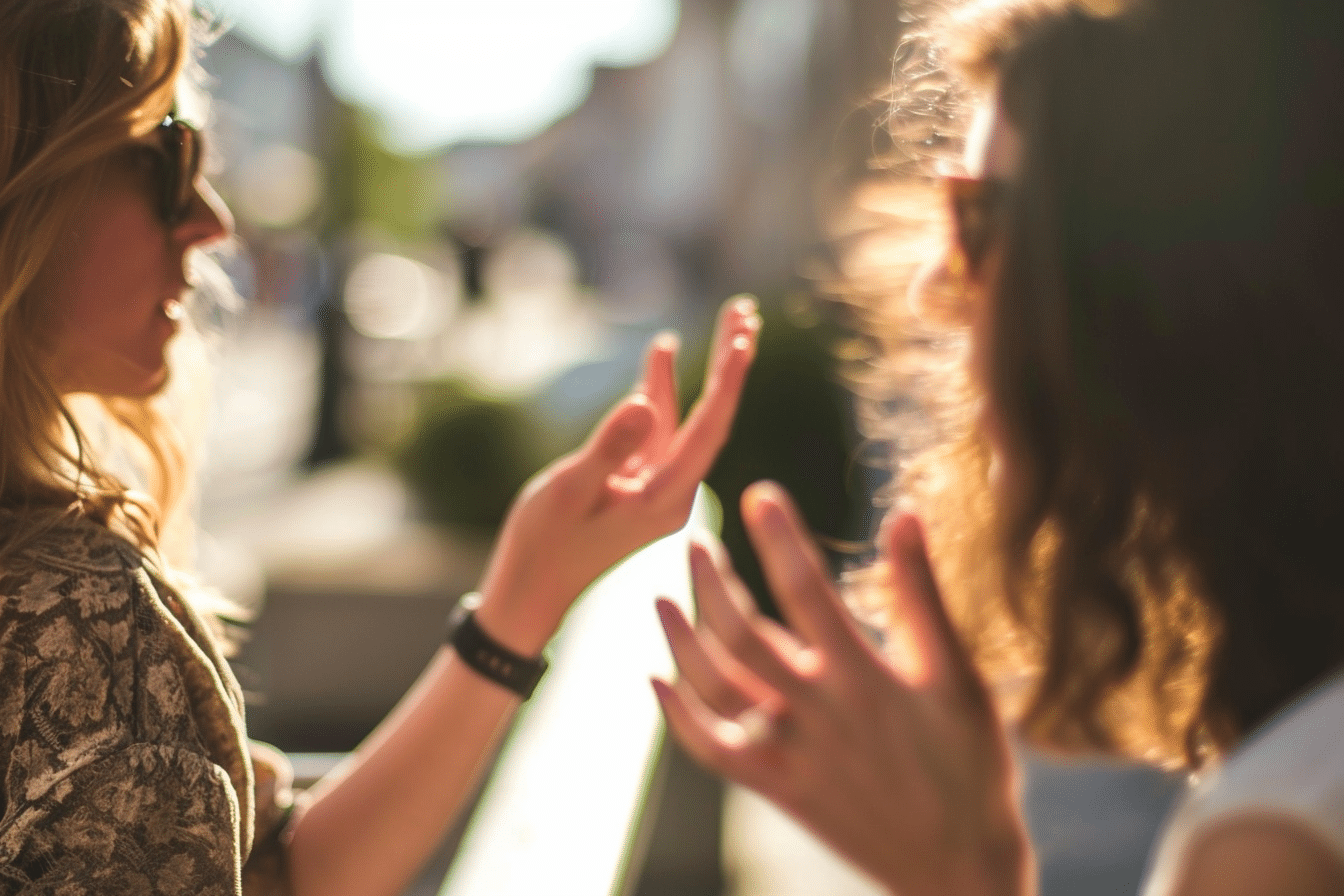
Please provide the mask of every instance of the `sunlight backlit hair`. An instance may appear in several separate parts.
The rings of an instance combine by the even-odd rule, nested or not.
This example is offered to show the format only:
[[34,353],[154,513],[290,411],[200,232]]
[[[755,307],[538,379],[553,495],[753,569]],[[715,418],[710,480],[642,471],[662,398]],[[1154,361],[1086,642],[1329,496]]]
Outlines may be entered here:
[[[60,241],[68,237],[74,213],[96,178],[100,161],[129,139],[149,133],[175,104],[180,75],[190,62],[192,11],[181,0],[0,0],[0,191],[0,454],[0,507],[23,514],[21,523],[5,527],[0,553],[15,549],[46,518],[77,512],[101,521],[152,553],[160,547],[162,524],[181,502],[186,474],[183,442],[163,409],[164,397],[63,400],[42,368],[51,310],[37,305],[30,286]],[[137,481],[112,465],[134,468]]]
[[[855,302],[883,351],[862,385],[878,401],[870,423],[902,444],[898,495],[924,517],[950,606],[985,671],[1008,684],[1013,712],[1030,740],[1066,751],[1102,750],[1196,768],[1263,723],[1273,711],[1344,662],[1344,601],[1339,600],[1338,544],[1344,533],[1344,423],[1335,406],[1344,374],[1344,302],[1339,302],[1338,269],[1344,238],[1344,59],[1329,39],[1344,28],[1344,11],[1335,0],[1169,0],[1142,4],[1022,0],[976,3],[909,42],[901,58],[927,76],[900,85],[892,129],[907,146],[955,149],[956,121],[966,116],[965,90],[926,73],[952,68],[986,92],[996,88],[1001,110],[1023,141],[1023,165],[1011,190],[997,268],[981,290],[935,276],[901,299],[902,260],[921,207],[938,209],[928,169],[903,157],[890,182],[868,192],[867,205],[896,219],[906,232],[858,241],[849,264]],[[977,423],[984,401],[992,410],[1011,478],[1007,490],[990,487],[990,453]],[[966,326],[970,305],[988,301],[983,384],[969,374]]]

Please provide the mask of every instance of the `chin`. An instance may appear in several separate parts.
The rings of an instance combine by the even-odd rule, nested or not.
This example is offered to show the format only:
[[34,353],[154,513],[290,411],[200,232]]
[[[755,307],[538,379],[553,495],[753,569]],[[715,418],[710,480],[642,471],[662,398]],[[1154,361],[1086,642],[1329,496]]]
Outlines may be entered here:
[[153,372],[135,376],[127,376],[92,378],[62,391],[69,393],[84,393],[106,398],[143,399],[150,398],[164,391],[168,382],[168,370],[166,365]]
[[128,389],[121,393],[120,397],[136,399],[142,399],[149,398],[164,392],[169,380],[167,368],[164,367],[134,388]]

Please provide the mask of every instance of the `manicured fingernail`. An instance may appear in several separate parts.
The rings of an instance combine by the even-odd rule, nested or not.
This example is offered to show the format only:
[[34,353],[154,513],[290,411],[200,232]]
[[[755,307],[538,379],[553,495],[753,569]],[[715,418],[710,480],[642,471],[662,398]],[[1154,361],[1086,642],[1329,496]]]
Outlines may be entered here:
[[660,704],[665,703],[670,696],[671,692],[671,688],[668,683],[658,678],[650,678],[650,684],[654,692],[656,698]]
[[674,603],[665,597],[659,597],[655,599],[655,610],[659,618],[661,626],[666,630],[678,611],[678,609]]
[[667,330],[659,333],[653,338],[653,345],[657,350],[676,351],[680,348],[680,335],[674,331]]
[[924,548],[921,528],[916,517],[910,514],[903,514],[896,522],[898,537],[903,550],[908,553],[915,554],[922,554]]
[[712,554],[708,546],[697,542],[693,542],[690,549],[689,561],[693,580],[699,579],[707,574],[712,570],[714,563]]
[[743,512],[755,520],[761,520],[771,505],[779,503],[782,497],[782,491],[776,483],[768,480],[762,480],[749,485],[743,492]]

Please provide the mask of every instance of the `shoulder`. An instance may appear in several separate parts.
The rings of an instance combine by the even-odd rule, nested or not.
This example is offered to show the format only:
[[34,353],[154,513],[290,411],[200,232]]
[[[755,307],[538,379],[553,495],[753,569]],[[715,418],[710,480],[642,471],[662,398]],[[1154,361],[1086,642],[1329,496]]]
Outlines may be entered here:
[[1172,896],[1322,896],[1337,896],[1344,891],[1344,858],[1326,844],[1318,833],[1294,818],[1267,813],[1249,813],[1225,819],[1203,831],[1190,845],[1172,891]]
[[1302,695],[1245,740],[1229,758],[1191,789],[1167,825],[1149,879],[1148,894],[1183,896],[1217,892],[1231,894],[1344,893],[1344,750],[1340,750],[1340,732],[1344,730],[1344,674],[1342,670]]
[[75,519],[60,521],[47,526],[0,560],[0,618],[10,630],[26,621],[66,615],[74,610],[76,617],[85,619],[118,609],[129,601],[133,572],[140,564],[139,552],[130,544],[103,526],[88,520]]
[[35,754],[69,749],[75,736],[99,742],[109,737],[109,714],[119,719],[129,707],[136,606],[135,549],[94,522],[64,521],[42,530],[0,561],[0,679],[7,683],[0,696],[0,752],[8,752],[10,760],[27,755],[33,768],[46,763]]
[[1194,796],[1194,822],[1203,829],[1226,817],[1263,810],[1301,818],[1321,831],[1344,861],[1344,751],[1340,747],[1340,735],[1344,730],[1344,670],[1340,670],[1283,708],[1276,716],[1250,735],[1206,785],[1197,789]]

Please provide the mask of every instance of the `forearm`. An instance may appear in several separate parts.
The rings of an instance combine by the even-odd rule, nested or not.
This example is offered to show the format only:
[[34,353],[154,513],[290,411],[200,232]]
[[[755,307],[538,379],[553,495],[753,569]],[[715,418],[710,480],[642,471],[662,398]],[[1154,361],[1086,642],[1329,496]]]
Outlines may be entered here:
[[291,877],[296,894],[379,896],[399,893],[426,860],[475,788],[484,765],[519,705],[519,698],[467,668],[449,648],[438,652],[414,687],[344,765],[313,788],[311,802],[293,824],[290,851]]
[[[548,466],[523,489],[506,519],[481,586],[484,601],[475,617],[484,631],[514,653],[532,657],[551,638],[575,597],[622,556],[685,525],[700,481],[727,437],[760,325],[753,300],[738,297],[723,308],[702,394],[679,429],[674,369],[675,341],[659,338],[651,348],[639,390],[618,402],[580,449]],[[320,782],[307,809],[291,823],[290,868],[297,894],[397,894],[428,856],[475,787],[483,767],[520,703],[516,695],[476,674],[446,648],[438,654],[414,688],[342,769]]]

